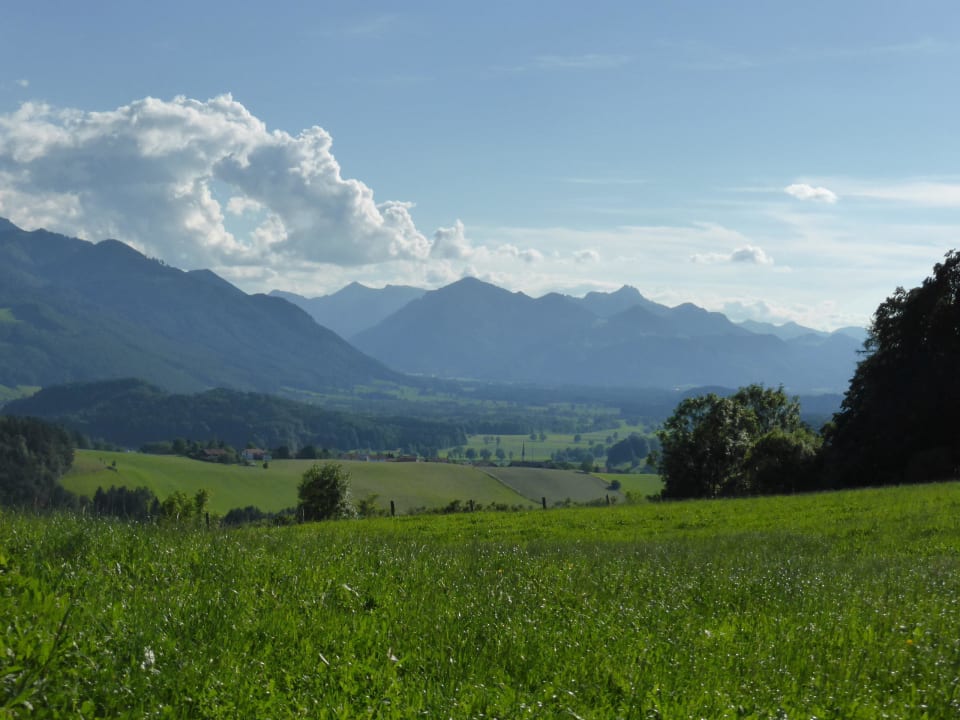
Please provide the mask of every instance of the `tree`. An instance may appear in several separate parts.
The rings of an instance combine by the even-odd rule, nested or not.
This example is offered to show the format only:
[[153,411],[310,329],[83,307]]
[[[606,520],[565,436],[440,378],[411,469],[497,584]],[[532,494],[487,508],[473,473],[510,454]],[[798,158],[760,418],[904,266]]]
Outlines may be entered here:
[[304,473],[298,488],[298,513],[303,521],[313,521],[330,519],[342,516],[347,513],[350,481],[350,474],[340,463],[316,463]]
[[776,428],[756,440],[745,459],[746,467],[746,487],[753,494],[777,494],[790,493],[815,487],[819,482],[817,478],[819,453],[822,445],[822,438],[807,428],[802,428],[792,431]]
[[[782,388],[771,389],[751,384],[728,398],[710,394],[683,400],[657,433],[661,443],[660,468],[664,483],[663,497],[668,498],[719,497],[776,492],[784,489],[773,480],[781,473],[793,472],[792,465],[798,457],[806,457],[804,448],[816,445],[811,433],[800,420],[798,399],[789,399]],[[790,491],[797,488],[798,475],[791,475]]]
[[205,513],[209,499],[209,491],[204,488],[200,488],[195,494],[193,499],[196,515],[201,516]]
[[59,479],[72,465],[74,454],[71,436],[63,429],[32,418],[0,417],[0,506],[5,505],[38,509],[61,505],[72,505],[76,499],[60,485]]
[[829,484],[837,487],[926,481],[956,476],[960,458],[960,375],[957,370],[960,353],[960,252],[953,249],[920,286],[907,291],[900,287],[876,309],[862,356],[839,411],[825,430],[824,462]]
[[650,451],[649,443],[647,439],[637,433],[633,433],[613,445],[607,450],[607,467],[614,467],[624,465],[632,467],[638,464],[640,460],[646,458]]

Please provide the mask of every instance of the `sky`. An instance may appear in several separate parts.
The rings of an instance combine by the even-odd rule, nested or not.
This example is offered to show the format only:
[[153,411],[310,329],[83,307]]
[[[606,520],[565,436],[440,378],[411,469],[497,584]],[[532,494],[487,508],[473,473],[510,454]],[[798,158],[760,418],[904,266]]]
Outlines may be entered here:
[[356,281],[375,287],[398,283],[434,288],[471,275],[535,297],[554,290],[577,295],[632,285],[650,299],[672,305],[690,301],[738,320],[795,321],[820,329],[867,324],[875,308],[898,287],[919,285],[948,250],[960,246],[960,92],[960,4],[953,2],[777,2],[449,2],[62,2],[9,0],[0,23],[0,215],[29,230],[41,227],[94,241],[113,237],[183,270],[207,267],[250,293],[279,289],[317,297]]

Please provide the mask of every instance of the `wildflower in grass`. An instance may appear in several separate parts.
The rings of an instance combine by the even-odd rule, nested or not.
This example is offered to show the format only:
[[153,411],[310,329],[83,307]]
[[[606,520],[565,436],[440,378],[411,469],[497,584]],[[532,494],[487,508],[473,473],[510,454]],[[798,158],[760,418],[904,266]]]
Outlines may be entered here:
[[155,653],[151,648],[148,647],[144,649],[143,660],[140,665],[141,669],[145,671],[158,672],[158,671],[155,667],[156,662]]

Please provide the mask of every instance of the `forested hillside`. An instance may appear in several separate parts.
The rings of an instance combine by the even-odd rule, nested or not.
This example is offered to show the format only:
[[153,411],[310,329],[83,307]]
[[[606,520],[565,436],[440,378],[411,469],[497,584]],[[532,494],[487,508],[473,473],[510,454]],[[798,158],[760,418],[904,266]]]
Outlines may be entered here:
[[193,395],[172,394],[140,380],[127,379],[95,383],[81,383],[47,388],[31,397],[9,403],[4,409],[7,414],[39,417],[59,422],[74,431],[90,438],[101,439],[126,447],[137,448],[147,443],[179,438],[205,441],[216,438],[240,449],[250,443],[263,448],[289,447],[293,452],[306,445],[344,450],[365,449],[425,452],[466,442],[462,429],[442,422],[395,417],[379,418],[325,410],[319,407],[263,394],[217,389]]

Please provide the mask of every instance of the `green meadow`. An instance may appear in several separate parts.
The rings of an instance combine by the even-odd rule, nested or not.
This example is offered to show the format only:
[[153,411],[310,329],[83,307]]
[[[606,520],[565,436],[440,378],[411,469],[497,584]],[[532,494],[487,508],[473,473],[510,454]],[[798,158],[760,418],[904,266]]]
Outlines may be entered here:
[[[621,422],[618,428],[606,430],[587,432],[580,434],[580,440],[576,442],[574,433],[545,433],[545,439],[540,441],[538,433],[536,439],[531,439],[529,435],[471,435],[463,449],[472,448],[478,452],[487,449],[494,453],[498,447],[502,448],[505,454],[509,457],[511,452],[514,460],[520,460],[522,455],[529,461],[548,460],[554,452],[570,448],[588,448],[598,443],[609,444],[606,439],[622,440],[634,432],[642,433],[647,432],[643,426],[626,424]],[[447,448],[445,454],[454,448]],[[498,436],[501,440],[498,446],[497,442]]]
[[0,717],[313,718],[926,718],[956,718],[960,712],[960,484],[952,483],[789,497],[340,521],[292,527],[227,530],[131,524],[71,516],[0,515]]
[[658,494],[663,488],[663,483],[659,475],[647,473],[593,473],[595,477],[599,478],[609,485],[615,481],[620,483],[620,491],[622,495],[630,494],[639,499]]
[[[191,495],[203,487],[210,492],[209,507],[212,512],[223,514],[233,508],[254,506],[271,513],[297,505],[297,488],[304,473],[316,460],[275,460],[265,469],[262,465],[246,466],[203,462],[182,457],[86,450],[76,452],[74,466],[63,479],[64,486],[75,493],[91,497],[98,487],[125,486],[130,488],[147,487],[162,499],[178,491]],[[532,502],[492,476],[473,467],[442,463],[383,463],[343,461],[342,465],[351,473],[351,495],[355,500],[377,494],[377,505],[387,509],[392,499],[399,514],[421,508],[443,507],[458,499],[464,505],[471,500],[481,506],[496,504],[531,506]]]

